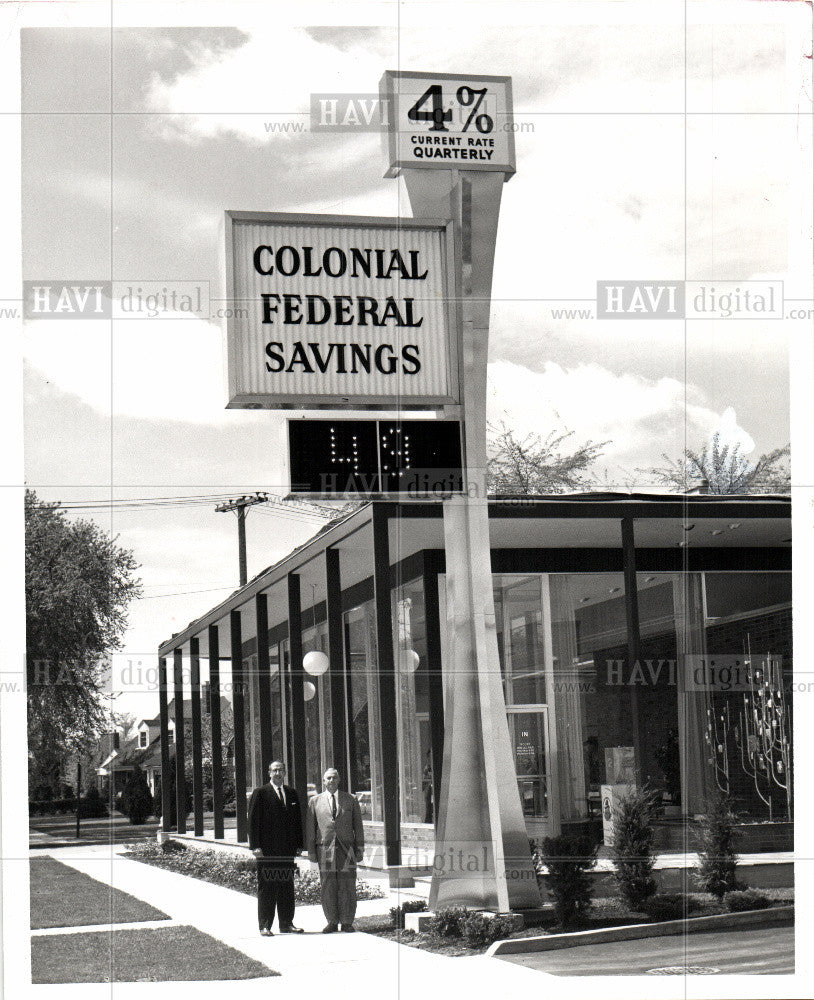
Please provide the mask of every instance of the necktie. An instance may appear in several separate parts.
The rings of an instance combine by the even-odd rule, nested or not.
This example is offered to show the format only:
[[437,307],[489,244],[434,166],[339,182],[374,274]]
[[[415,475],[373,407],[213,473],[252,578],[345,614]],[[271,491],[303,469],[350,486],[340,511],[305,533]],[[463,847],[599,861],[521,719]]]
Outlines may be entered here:
[[331,794],[331,808],[332,818],[336,820],[337,812],[337,807],[335,795]]
[[276,787],[277,794],[279,799],[284,808],[285,806],[285,802],[284,793],[282,787]]

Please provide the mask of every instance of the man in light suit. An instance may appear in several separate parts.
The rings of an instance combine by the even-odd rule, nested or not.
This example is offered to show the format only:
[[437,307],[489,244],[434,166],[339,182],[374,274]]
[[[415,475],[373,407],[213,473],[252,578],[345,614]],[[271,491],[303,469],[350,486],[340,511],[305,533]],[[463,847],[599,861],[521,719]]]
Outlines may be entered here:
[[355,797],[339,789],[339,772],[330,767],[323,776],[324,792],[311,798],[306,819],[308,856],[311,860],[319,863],[323,912],[328,922],[322,933],[335,933],[341,924],[342,932],[353,932],[356,907],[356,864],[362,860],[364,847],[364,834],[360,806]]
[[270,783],[254,790],[250,799],[248,815],[249,833],[249,844],[257,859],[258,891],[258,917],[261,936],[271,936],[276,909],[280,933],[303,933],[293,923],[295,900],[293,880],[296,872],[294,857],[303,847],[303,837],[300,805],[296,790],[283,783],[285,768],[281,761],[273,761],[269,767]]

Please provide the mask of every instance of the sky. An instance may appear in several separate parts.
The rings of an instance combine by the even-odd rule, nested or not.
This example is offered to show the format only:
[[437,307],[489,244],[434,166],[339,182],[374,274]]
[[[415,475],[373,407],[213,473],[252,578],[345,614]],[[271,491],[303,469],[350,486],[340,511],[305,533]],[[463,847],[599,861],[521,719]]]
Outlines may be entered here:
[[[799,107],[810,108],[779,22],[690,26],[686,38],[673,24],[605,23],[485,28],[295,27],[268,22],[236,28],[25,29],[22,36],[23,143],[23,277],[201,283],[217,299],[221,219],[225,209],[395,216],[411,214],[402,182],[385,178],[379,136],[369,133],[314,133],[307,127],[311,92],[376,93],[383,70],[396,68],[512,75],[515,102],[517,173],[504,188],[494,276],[489,361],[489,415],[523,433],[571,430],[574,442],[607,441],[597,469],[611,483],[649,483],[637,473],[721,433],[754,457],[789,441],[789,344],[786,324],[755,321],[607,321],[557,316],[554,310],[590,307],[598,281],[611,279],[729,281],[784,279],[787,297],[811,297],[811,278],[798,254],[801,212],[796,177],[808,150],[799,139]],[[216,501],[112,510],[99,505],[112,498],[238,495],[259,490],[283,493],[283,422],[276,413],[225,410],[220,322],[172,315],[115,322],[28,322],[25,326],[25,480],[41,497],[75,505],[116,534],[140,562],[145,596],[133,605],[121,661],[153,659],[158,644],[223,598],[237,585],[236,519],[214,510]],[[318,516],[258,506],[248,514],[249,576],[278,560],[320,526]],[[129,692],[119,703],[137,716],[155,714],[157,697]]]

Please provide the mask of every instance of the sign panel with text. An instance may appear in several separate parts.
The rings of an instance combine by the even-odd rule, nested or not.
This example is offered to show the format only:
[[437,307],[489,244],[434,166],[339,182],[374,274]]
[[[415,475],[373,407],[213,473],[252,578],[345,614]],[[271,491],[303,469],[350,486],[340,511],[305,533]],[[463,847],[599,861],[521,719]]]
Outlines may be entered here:
[[226,319],[228,408],[426,408],[458,402],[455,300],[447,284],[452,265],[451,223],[424,220],[234,212],[226,212]]
[[397,176],[402,168],[480,170],[496,171],[511,175],[515,172],[515,152],[511,78],[507,76],[475,76],[460,74],[386,71],[380,83],[381,101],[387,112],[382,126],[386,144],[387,177]]

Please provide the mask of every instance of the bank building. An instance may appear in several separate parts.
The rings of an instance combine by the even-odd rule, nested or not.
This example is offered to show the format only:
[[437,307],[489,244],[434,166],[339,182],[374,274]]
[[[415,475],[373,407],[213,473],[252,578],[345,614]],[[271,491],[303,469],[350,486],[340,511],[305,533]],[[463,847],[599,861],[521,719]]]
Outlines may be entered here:
[[[602,795],[620,781],[647,783],[657,794],[656,848],[664,852],[686,850],[688,825],[718,789],[728,794],[738,819],[736,848],[744,851],[791,850],[792,790],[792,619],[790,498],[783,496],[585,494],[490,499],[489,515],[495,622],[505,704],[488,724],[508,731],[516,772],[517,793],[530,839],[581,832],[603,841]],[[406,877],[431,871],[442,782],[450,636],[447,628],[444,535],[440,502],[376,500],[338,519],[159,646],[162,773],[191,754],[192,768],[177,776],[192,787],[193,810],[178,834],[247,844],[246,800],[252,789],[266,781],[269,761],[281,758],[303,802],[320,789],[323,770],[334,765],[362,807],[368,845],[364,863]],[[234,787],[233,810],[226,807],[216,779],[214,796],[202,783],[228,730],[231,742],[222,777]],[[201,723],[215,747],[210,760],[202,760]],[[214,811],[204,816],[204,796],[211,797]],[[166,739],[169,722],[174,722],[175,746]]]

